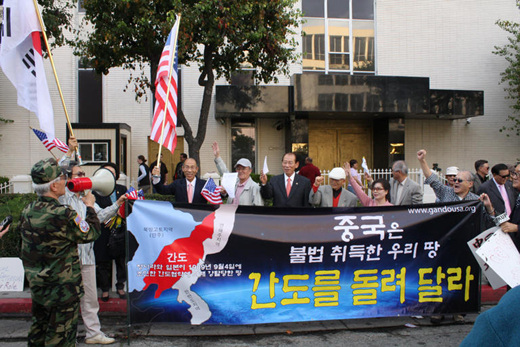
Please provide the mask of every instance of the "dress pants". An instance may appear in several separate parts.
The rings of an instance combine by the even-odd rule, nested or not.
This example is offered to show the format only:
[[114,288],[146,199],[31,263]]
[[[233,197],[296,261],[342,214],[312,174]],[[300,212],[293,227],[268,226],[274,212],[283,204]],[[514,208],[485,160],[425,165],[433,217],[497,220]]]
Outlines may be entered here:
[[80,300],[81,316],[86,329],[86,338],[90,338],[95,336],[101,334],[101,328],[98,315],[99,309],[99,305],[97,293],[96,278],[96,265],[81,265],[81,271],[85,295]]

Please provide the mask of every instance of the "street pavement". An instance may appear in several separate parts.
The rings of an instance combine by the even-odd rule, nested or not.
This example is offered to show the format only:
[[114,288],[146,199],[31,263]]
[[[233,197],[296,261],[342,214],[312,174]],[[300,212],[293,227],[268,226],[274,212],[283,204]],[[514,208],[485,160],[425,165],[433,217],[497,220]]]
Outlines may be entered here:
[[[439,325],[433,325],[428,317],[397,317],[345,320],[231,326],[215,325],[192,326],[187,324],[161,323],[128,325],[126,314],[126,300],[116,299],[114,292],[109,303],[100,302],[100,317],[103,331],[108,335],[115,337],[117,341],[113,346],[151,346],[293,346],[307,346],[311,347],[328,346],[362,346],[366,347],[399,346],[458,346],[471,329],[478,313],[466,314],[465,324],[457,324],[449,314]],[[27,335],[30,325],[30,291],[16,293],[0,292],[0,346],[4,347],[27,346]],[[482,289],[482,312],[494,306],[504,292],[491,291],[487,288]],[[87,346],[84,342],[85,330],[80,319],[78,330],[78,346]]]

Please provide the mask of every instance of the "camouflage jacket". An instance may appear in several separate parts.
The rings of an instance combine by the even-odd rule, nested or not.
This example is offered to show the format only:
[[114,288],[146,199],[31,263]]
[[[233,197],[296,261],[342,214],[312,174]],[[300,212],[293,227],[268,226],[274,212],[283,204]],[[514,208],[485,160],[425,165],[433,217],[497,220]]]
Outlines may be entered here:
[[83,294],[82,281],[77,244],[92,242],[100,236],[100,224],[94,209],[88,207],[85,221],[74,210],[60,204],[58,200],[47,197],[39,197],[37,201],[30,204],[23,210],[20,220],[22,243],[21,257],[32,292],[32,298],[41,304],[47,306],[59,304],[64,305],[77,301]]

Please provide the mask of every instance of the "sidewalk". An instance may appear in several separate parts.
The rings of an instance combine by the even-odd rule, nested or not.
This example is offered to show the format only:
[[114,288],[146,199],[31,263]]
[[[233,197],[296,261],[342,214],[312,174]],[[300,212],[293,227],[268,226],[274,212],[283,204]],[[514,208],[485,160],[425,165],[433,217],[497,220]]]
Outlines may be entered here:
[[[118,298],[116,293],[111,292],[111,299],[107,302],[100,301],[100,318],[104,332],[121,340],[127,339],[129,332],[132,340],[140,336],[154,337],[231,336],[271,334],[286,334],[325,331],[350,330],[361,330],[387,328],[412,328],[433,325],[428,317],[393,317],[362,319],[340,320],[248,325],[204,325],[198,326],[181,323],[160,323],[134,324],[129,328],[126,316],[127,301]],[[0,293],[0,319],[2,326],[0,330],[0,341],[25,341],[31,322],[31,300],[29,291],[15,293],[11,292]],[[491,287],[483,285],[481,295],[482,310],[489,309],[492,305],[496,304],[505,292],[505,288],[493,291]],[[465,316],[466,324],[473,324],[478,314],[472,313]],[[80,318],[80,324],[78,328],[78,337],[81,342],[85,335],[85,331]],[[449,314],[440,325],[451,325],[456,324]]]

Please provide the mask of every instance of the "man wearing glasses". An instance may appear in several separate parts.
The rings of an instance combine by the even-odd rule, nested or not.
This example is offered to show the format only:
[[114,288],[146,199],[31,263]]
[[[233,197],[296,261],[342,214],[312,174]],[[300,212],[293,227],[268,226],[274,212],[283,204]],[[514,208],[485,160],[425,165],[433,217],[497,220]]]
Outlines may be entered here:
[[496,216],[505,213],[510,216],[516,200],[517,195],[518,195],[512,185],[511,181],[509,180],[510,172],[506,164],[495,164],[491,170],[493,178],[481,185],[478,191],[478,194],[486,193],[491,201],[492,204],[496,211]]
[[[110,344],[115,342],[115,339],[107,336],[101,331],[101,327],[98,315],[99,309],[99,303],[97,297],[96,272],[96,264],[94,250],[94,242],[91,242],[78,245],[78,252],[85,295],[80,300],[81,315],[85,326],[86,332],[85,344]],[[84,192],[72,192],[66,187],[65,194],[58,199],[61,203],[75,210],[81,218],[85,218],[87,210],[87,206],[83,200],[82,195],[89,199],[96,199],[90,190],[85,195]],[[95,205],[95,209],[101,223],[105,222],[116,214],[119,208],[127,198],[124,194],[115,203],[108,207],[102,209]],[[84,177],[85,173],[76,161],[69,161],[68,175],[70,179]]]

